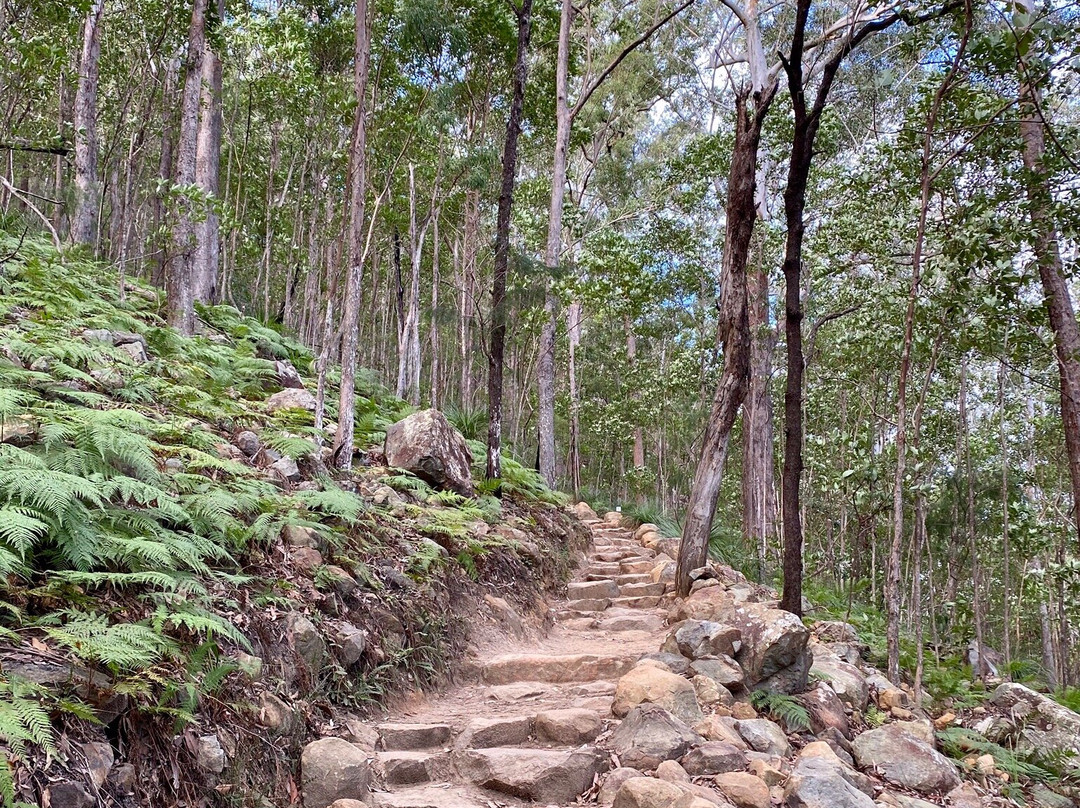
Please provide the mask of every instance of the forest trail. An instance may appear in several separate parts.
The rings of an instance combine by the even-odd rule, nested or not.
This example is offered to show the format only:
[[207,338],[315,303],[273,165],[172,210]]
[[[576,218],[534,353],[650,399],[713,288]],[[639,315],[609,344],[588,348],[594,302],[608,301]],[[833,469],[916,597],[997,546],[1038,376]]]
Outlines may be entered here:
[[656,553],[633,539],[633,530],[602,521],[590,522],[593,539],[587,562],[568,586],[567,597],[551,604],[556,623],[546,637],[526,639],[480,650],[478,683],[453,687],[392,714],[376,727],[379,734],[373,804],[387,808],[487,808],[504,805],[569,805],[594,785],[595,776],[609,767],[609,753],[593,744],[618,723],[610,711],[617,681],[644,655],[656,651],[665,636],[664,614],[673,596],[665,592],[671,585],[652,582],[648,574]]

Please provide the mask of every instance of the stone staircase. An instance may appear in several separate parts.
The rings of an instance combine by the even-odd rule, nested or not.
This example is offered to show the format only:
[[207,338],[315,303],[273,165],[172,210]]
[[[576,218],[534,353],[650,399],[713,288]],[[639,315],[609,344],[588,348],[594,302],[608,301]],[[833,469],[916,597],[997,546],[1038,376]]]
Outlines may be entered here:
[[595,744],[618,724],[610,711],[616,683],[642,656],[655,651],[664,633],[664,611],[671,605],[670,584],[653,580],[650,572],[656,565],[656,553],[633,539],[633,531],[609,522],[592,522],[593,540],[587,566],[567,588],[567,599],[552,605],[557,623],[547,637],[495,652],[480,661],[478,682],[435,695],[410,713],[376,727],[378,737],[371,802],[380,808],[487,808],[524,805],[569,806],[595,786],[598,776],[611,767],[610,753]]

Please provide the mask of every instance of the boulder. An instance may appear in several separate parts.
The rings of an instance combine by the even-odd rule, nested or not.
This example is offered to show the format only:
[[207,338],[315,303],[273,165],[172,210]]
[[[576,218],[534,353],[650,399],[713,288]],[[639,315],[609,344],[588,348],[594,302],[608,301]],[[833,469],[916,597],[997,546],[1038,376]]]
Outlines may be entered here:
[[687,675],[691,672],[692,666],[689,660],[682,656],[677,654],[670,654],[662,652],[645,654],[640,660],[638,664],[642,664],[647,660],[652,660],[661,665],[665,669],[679,675]]
[[1034,752],[1045,753],[1051,751],[1061,753],[1067,767],[1076,770],[1080,770],[1080,715],[1047,697],[1019,684],[1013,683],[1003,683],[992,693],[991,702],[997,707],[1005,711],[1019,728],[1017,751],[1023,753]]
[[81,784],[69,781],[60,781],[49,785],[45,790],[45,800],[43,804],[48,805],[52,808],[94,808],[97,804],[97,800],[87,792]]
[[714,707],[718,705],[730,705],[735,701],[729,690],[710,677],[695,675],[691,680],[699,704],[708,707]]
[[235,444],[243,453],[247,457],[254,457],[262,448],[262,443],[258,436],[252,431],[246,430],[238,433],[235,438]]
[[666,710],[654,704],[644,703],[633,708],[611,735],[610,743],[623,765],[643,770],[655,769],[662,761],[681,758],[691,747],[702,744],[703,739],[688,726]]
[[866,679],[858,668],[837,658],[820,647],[815,647],[810,672],[828,683],[839,699],[854,709],[861,711],[865,709],[869,695],[869,687]]
[[673,760],[667,760],[660,763],[656,771],[656,777],[667,782],[678,783],[687,783],[691,782],[690,776],[682,766],[677,762]]
[[806,708],[810,717],[811,728],[817,736],[831,727],[847,738],[851,738],[851,729],[843,703],[829,685],[823,682],[819,682],[812,688],[797,698]]
[[710,715],[694,726],[693,730],[709,741],[722,741],[735,746],[744,752],[750,748],[736,728],[737,721],[732,718]]
[[741,646],[741,635],[738,629],[711,621],[687,620],[677,625],[672,629],[661,648],[663,652],[674,654],[677,653],[692,660],[722,656],[733,657]]
[[690,672],[695,675],[705,676],[730,689],[737,689],[743,686],[745,675],[742,669],[736,661],[729,656],[722,655],[709,659],[699,659],[690,664]]
[[788,808],[877,808],[874,800],[854,783],[851,777],[853,773],[824,742],[813,742],[802,750],[785,785],[784,792],[784,805]]
[[281,387],[286,388],[300,389],[304,388],[304,384],[296,368],[288,361],[279,360],[274,362],[274,368],[277,381]]
[[316,397],[306,390],[299,388],[286,388],[268,397],[266,404],[267,410],[272,413],[285,409],[300,409],[314,412],[316,405]]
[[196,760],[198,768],[205,772],[213,774],[220,774],[225,768],[228,759],[217,735],[206,735],[198,738],[196,750]]
[[682,721],[691,725],[701,720],[702,715],[693,685],[685,678],[657,667],[645,665],[636,667],[618,681],[611,713],[620,717],[627,715],[636,706],[643,703],[651,703],[660,706]]
[[310,671],[314,672],[321,669],[327,655],[327,646],[325,640],[313,623],[302,614],[294,612],[288,615],[286,619],[286,634],[293,648],[305,663]]
[[734,745],[720,741],[708,741],[690,750],[680,761],[683,768],[690,776],[695,777],[744,770],[749,762],[745,753]]
[[629,779],[622,784],[614,798],[613,808],[669,808],[684,794],[683,790],[676,785],[672,783],[652,778],[640,777]]
[[787,756],[791,752],[791,747],[786,735],[780,727],[772,721],[767,719],[757,718],[758,719],[740,720],[736,722],[736,728],[742,737],[753,750],[783,757]]
[[371,781],[371,770],[367,755],[359,748],[340,738],[328,737],[311,742],[303,749],[301,757],[301,791],[304,808],[329,808],[335,801],[343,799],[365,800],[369,793]]
[[624,783],[631,779],[645,777],[642,773],[635,769],[628,767],[620,767],[612,770],[603,776],[600,789],[597,796],[597,802],[601,805],[610,805]]
[[599,518],[595,511],[587,502],[582,501],[577,503],[573,507],[573,512],[580,520],[587,521],[598,521]]
[[574,708],[543,711],[535,717],[535,732],[539,740],[574,746],[591,742],[600,734],[603,725],[599,715],[593,710]]
[[592,786],[595,777],[607,769],[606,758],[595,749],[587,747],[570,751],[511,748],[496,748],[455,752],[458,773],[466,780],[482,787],[523,799],[545,804],[573,802]]
[[113,767],[115,760],[113,749],[111,744],[107,742],[90,742],[79,745],[80,750],[85,761],[90,778],[95,788],[100,789],[105,783]]
[[470,497],[474,493],[471,473],[472,455],[465,440],[439,410],[427,409],[413,414],[389,427],[386,432],[385,455],[389,466],[407,470],[434,486]]
[[745,772],[730,772],[717,775],[713,781],[719,791],[738,808],[770,808],[771,802],[769,786],[761,779],[753,774]]
[[852,744],[854,757],[861,769],[879,772],[889,782],[901,787],[928,794],[943,794],[958,786],[960,782],[955,765],[925,742],[906,731],[892,724],[860,734]]
[[348,667],[358,662],[363,656],[367,647],[367,632],[350,623],[342,622],[333,626],[332,637],[335,648],[335,654],[344,667]]

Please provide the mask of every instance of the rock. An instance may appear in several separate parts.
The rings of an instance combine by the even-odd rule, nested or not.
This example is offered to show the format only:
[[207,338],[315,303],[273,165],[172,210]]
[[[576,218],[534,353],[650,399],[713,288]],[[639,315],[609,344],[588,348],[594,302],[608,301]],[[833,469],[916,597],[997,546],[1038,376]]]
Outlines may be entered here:
[[246,677],[252,681],[257,681],[261,678],[264,666],[263,660],[260,657],[252,655],[242,651],[238,651],[235,655],[236,662],[240,670]]
[[1041,808],[1076,808],[1077,803],[1068,797],[1053,791],[1046,786],[1040,783],[1036,783],[1031,788],[1031,794],[1035,805]]
[[247,457],[254,457],[263,447],[260,439],[254,432],[246,430],[238,433],[235,438],[235,444],[243,453]]
[[748,771],[758,777],[769,787],[782,785],[787,778],[783,771],[764,760],[758,759],[749,760]]
[[719,791],[738,808],[770,808],[771,804],[769,786],[762,780],[753,774],[744,772],[730,772],[717,775],[713,781]]
[[48,805],[52,808],[94,808],[97,804],[97,800],[88,793],[81,784],[68,781],[62,781],[49,785],[45,790],[45,796],[44,805]]
[[343,597],[348,597],[354,594],[358,590],[359,585],[355,579],[344,569],[336,565],[325,565],[322,571],[333,590]]
[[574,514],[581,520],[586,521],[598,521],[599,518],[595,511],[587,502],[582,501],[574,504],[573,509]]
[[658,532],[659,530],[658,526],[652,523],[643,523],[635,529],[632,537],[634,541],[641,542],[646,534]]
[[262,691],[257,698],[258,713],[256,719],[259,724],[272,732],[279,734],[288,734],[295,728],[296,714],[285,702],[273,693],[266,691]]
[[613,808],[670,808],[684,793],[682,789],[671,783],[652,778],[639,777],[630,779],[623,783],[616,794],[614,799]]
[[949,711],[934,719],[934,727],[938,730],[943,730],[952,725],[956,721],[956,717],[955,713]]
[[342,739],[330,737],[310,742],[303,750],[301,758],[301,792],[305,808],[328,808],[337,800],[344,799],[365,800],[370,790],[371,772],[367,756],[363,751]]
[[571,600],[596,599],[606,599],[619,597],[620,593],[619,586],[611,580],[569,583],[567,587],[567,597]]
[[677,762],[673,760],[667,760],[661,762],[657,768],[656,773],[656,777],[661,780],[674,783],[691,783],[691,777],[682,766]]
[[484,594],[483,599],[501,624],[517,637],[525,636],[525,627],[521,617],[517,612],[505,599],[488,594]]
[[269,467],[270,471],[289,481],[296,481],[300,479],[301,475],[296,461],[292,457],[284,456],[272,463]]
[[34,441],[38,427],[37,421],[28,415],[6,415],[0,422],[0,442],[21,446],[26,446]]
[[859,640],[857,630],[849,623],[834,620],[830,621],[818,621],[813,628],[813,635],[821,642],[837,642],[857,644]]
[[699,704],[709,708],[718,705],[731,705],[734,701],[732,694],[722,685],[710,677],[698,675],[690,679]]
[[907,732],[891,724],[860,734],[852,743],[855,760],[861,768],[877,771],[887,780],[896,785],[923,793],[945,793],[959,785],[960,781],[954,764],[926,743]]
[[454,765],[450,754],[442,752],[431,754],[423,752],[400,751],[398,752],[382,753],[379,757],[384,783],[394,785],[408,785],[453,779]]
[[890,687],[879,692],[877,700],[878,705],[882,710],[889,711],[895,708],[903,708],[907,703],[907,694],[903,691],[897,688]]
[[674,627],[660,649],[668,653],[678,653],[692,660],[722,656],[733,657],[741,646],[741,635],[738,629],[711,621],[687,620]]
[[1049,751],[1061,753],[1066,757],[1065,767],[1080,771],[1080,715],[1047,697],[1019,684],[1013,683],[1003,683],[991,695],[991,702],[998,708],[1006,711],[1019,728],[1017,751],[1023,754],[1034,752],[1045,753]]
[[274,362],[274,369],[278,383],[284,388],[300,389],[304,388],[303,382],[296,368],[288,361],[279,360]]
[[965,782],[960,785],[949,792],[947,796],[949,805],[953,806],[953,808],[982,808],[984,804],[982,797],[971,783]]
[[612,770],[603,776],[600,789],[597,796],[597,802],[601,805],[608,805],[612,803],[622,785],[630,779],[644,777],[642,773],[635,769],[628,767],[621,767]]
[[369,753],[373,753],[379,744],[379,734],[377,729],[364,722],[355,715],[346,715],[343,720],[346,732],[344,737],[355,746]]
[[448,724],[428,724],[384,723],[377,727],[380,737],[381,745],[384,750],[396,750],[403,751],[440,748],[448,744],[453,734],[452,727]]
[[604,524],[613,527],[620,527],[622,524],[622,515],[620,511],[611,510],[613,511],[608,511],[604,514],[603,519]]
[[83,338],[89,342],[100,342],[113,345],[112,332],[107,329],[87,329],[82,332]]
[[701,720],[702,716],[694,688],[685,678],[658,668],[649,666],[638,666],[619,679],[611,712],[618,717],[624,716],[636,706],[646,702],[660,706],[685,723],[692,724]]
[[368,805],[358,800],[350,799],[340,799],[333,802],[329,808],[369,808]]
[[196,759],[198,768],[205,772],[216,774],[222,773],[226,765],[226,754],[217,735],[207,735],[198,737]]
[[810,632],[796,615],[777,609],[771,609],[759,604],[746,603],[736,606],[724,615],[725,621],[741,631],[742,645],[735,657],[745,674],[745,685],[751,689],[762,688],[787,693],[796,693],[805,691],[811,660],[807,647]]
[[643,770],[652,770],[663,761],[682,757],[692,746],[701,744],[703,739],[676,717],[658,705],[645,703],[633,708],[611,735],[610,743],[623,765]]
[[756,751],[785,757],[792,751],[784,731],[775,723],[767,719],[759,719],[741,720],[737,721],[736,728],[742,737],[750,747]]
[[731,710],[733,717],[739,720],[749,720],[758,718],[758,714],[755,708],[749,702],[743,701],[738,701],[732,706]]
[[499,685],[521,682],[544,682],[553,683],[586,682],[616,677],[628,671],[636,660],[630,655],[567,654],[563,655],[528,654],[507,654],[490,660],[483,665],[483,679],[487,684]]
[[643,664],[646,660],[650,660],[660,663],[663,668],[679,675],[686,675],[691,672],[692,668],[691,662],[681,655],[660,652],[647,654],[640,659],[638,664]]
[[459,749],[510,746],[525,744],[533,733],[535,720],[533,716],[522,716],[505,718],[474,718],[463,732],[459,735],[454,746]]
[[593,710],[570,708],[540,712],[535,719],[535,731],[539,740],[574,746],[592,742],[602,731],[602,722],[599,715]]
[[349,623],[343,623],[334,624],[332,631],[332,637],[336,651],[335,655],[345,667],[355,664],[362,658],[367,648],[367,632]]
[[318,550],[306,547],[299,547],[292,550],[289,556],[293,565],[298,569],[306,572],[311,573],[323,564],[323,556]]
[[690,672],[696,675],[707,676],[726,688],[737,689],[742,687],[745,676],[743,670],[733,658],[725,655],[712,659],[699,659],[690,664]]
[[267,410],[272,413],[285,409],[300,409],[314,412],[316,405],[316,398],[306,390],[298,388],[286,388],[270,396],[266,401]]
[[124,343],[118,346],[131,360],[134,364],[141,364],[148,361],[148,356],[144,345],[138,342]]
[[85,761],[90,778],[95,788],[99,789],[104,785],[108,778],[115,761],[112,745],[107,742],[89,742],[80,745],[80,750]]
[[828,745],[822,742],[815,742],[808,745],[801,751],[787,780],[784,791],[784,804],[790,808],[875,808],[874,800],[856,784],[857,773],[849,769],[835,754]]
[[694,731],[709,741],[721,741],[730,744],[743,751],[749,750],[749,746],[736,729],[737,721],[733,719],[712,715],[705,718],[693,727]]
[[124,380],[122,375],[114,366],[109,366],[92,369],[89,374],[92,378],[96,380],[103,389],[110,390],[118,390],[124,387]]
[[471,472],[472,455],[465,440],[440,411],[429,409],[414,413],[386,429],[385,453],[388,466],[407,470],[435,486],[467,496],[474,494]]
[[134,766],[129,763],[125,763],[114,766],[109,777],[109,783],[116,793],[122,796],[129,796],[133,794],[138,781],[138,774]]
[[720,741],[708,741],[689,751],[681,760],[681,764],[685,771],[693,777],[745,770],[748,763],[745,753],[734,745]]
[[820,649],[815,648],[812,665],[809,672],[826,681],[841,700],[856,710],[863,711],[868,701],[869,691],[866,679],[856,667],[820,651]]
[[327,655],[326,642],[313,623],[300,613],[293,612],[286,619],[286,633],[293,648],[305,663],[310,672],[320,671]]
[[937,744],[935,732],[931,722],[927,719],[915,719],[917,720],[899,721],[893,722],[889,727],[894,731],[902,731],[907,733],[922,741],[933,748],[936,748]]
[[606,758],[593,748],[584,748],[570,751],[511,748],[494,748],[482,750],[465,750],[454,754],[459,775],[466,780],[480,786],[525,800],[530,800],[544,804],[573,802],[593,785],[594,777],[606,770]]
[[806,708],[810,717],[811,728],[815,734],[819,735],[828,728],[833,728],[846,738],[851,738],[851,730],[847,715],[843,704],[837,695],[828,684],[821,682],[797,698]]

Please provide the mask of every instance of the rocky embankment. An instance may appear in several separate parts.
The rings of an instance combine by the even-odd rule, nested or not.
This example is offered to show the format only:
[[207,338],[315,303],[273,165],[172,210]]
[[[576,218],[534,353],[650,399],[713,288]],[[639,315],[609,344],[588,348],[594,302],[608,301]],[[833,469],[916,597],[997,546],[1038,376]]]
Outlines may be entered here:
[[[913,705],[907,688],[896,688],[866,661],[852,626],[822,621],[812,627],[776,607],[775,594],[714,563],[697,571],[693,593],[677,601],[671,591],[677,545],[647,524],[635,531],[621,527],[616,513],[601,521],[583,505],[577,507],[593,528],[593,547],[566,599],[553,605],[554,628],[545,638],[514,637],[477,650],[469,681],[401,710],[385,722],[313,742],[302,753],[302,789],[305,808],[491,808],[495,806],[596,804],[625,808],[768,808],[775,805],[811,808],[921,808],[938,804],[969,808],[998,804],[995,795],[1009,778],[988,754],[953,760],[939,750],[936,732],[962,722],[952,712],[933,718]],[[1021,685],[1003,684],[972,718],[988,736],[1014,739],[1014,748],[1068,750],[1080,742],[1080,717]],[[1039,804],[1069,806],[1072,800],[1037,784],[1032,794]],[[751,695],[762,690],[777,694],[767,701]]]

